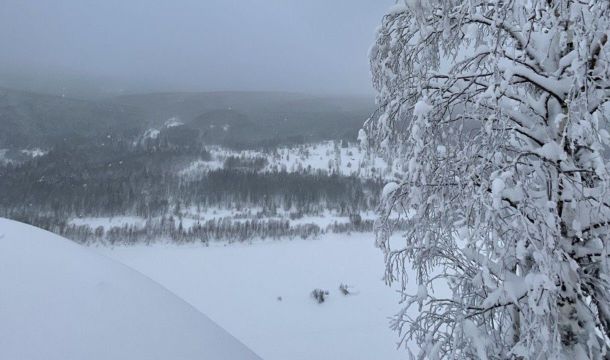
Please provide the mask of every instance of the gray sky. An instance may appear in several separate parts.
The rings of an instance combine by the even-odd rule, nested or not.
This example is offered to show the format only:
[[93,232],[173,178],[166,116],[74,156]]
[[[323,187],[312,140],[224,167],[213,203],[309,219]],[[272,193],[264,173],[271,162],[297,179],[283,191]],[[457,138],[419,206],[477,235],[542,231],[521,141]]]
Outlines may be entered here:
[[392,0],[78,0],[0,0],[0,68],[5,79],[26,79],[32,87],[39,81],[67,78],[93,81],[108,87],[130,91],[193,90],[260,90],[363,94],[372,93],[368,64],[367,52],[374,38],[374,29],[380,22],[385,9],[393,4]]

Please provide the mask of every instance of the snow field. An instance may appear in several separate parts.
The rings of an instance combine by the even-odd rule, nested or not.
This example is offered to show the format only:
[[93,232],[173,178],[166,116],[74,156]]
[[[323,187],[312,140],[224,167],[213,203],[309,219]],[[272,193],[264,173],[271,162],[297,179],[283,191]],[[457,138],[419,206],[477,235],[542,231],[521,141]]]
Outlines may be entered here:
[[[94,249],[136,269],[158,282],[206,314],[266,360],[303,359],[350,359],[354,360],[383,359],[404,359],[407,353],[396,349],[397,334],[389,328],[389,317],[398,311],[398,294],[383,283],[383,254],[375,247],[373,234],[343,235],[322,235],[319,240],[300,240],[229,245],[217,243],[209,247],[162,245],[108,248],[99,246]],[[323,304],[318,304],[310,296],[311,291],[318,287],[331,293]],[[353,295],[343,296],[338,288],[342,283],[350,285]]]

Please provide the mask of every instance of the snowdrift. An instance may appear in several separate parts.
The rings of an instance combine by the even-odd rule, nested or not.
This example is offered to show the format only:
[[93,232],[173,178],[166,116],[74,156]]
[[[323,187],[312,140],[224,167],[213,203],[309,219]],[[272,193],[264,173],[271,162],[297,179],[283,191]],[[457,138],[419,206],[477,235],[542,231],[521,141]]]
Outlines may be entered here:
[[0,359],[36,360],[105,359],[175,359],[224,359],[259,359],[255,354],[201,313],[153,281],[125,266],[92,252],[58,236],[31,226],[0,218]]

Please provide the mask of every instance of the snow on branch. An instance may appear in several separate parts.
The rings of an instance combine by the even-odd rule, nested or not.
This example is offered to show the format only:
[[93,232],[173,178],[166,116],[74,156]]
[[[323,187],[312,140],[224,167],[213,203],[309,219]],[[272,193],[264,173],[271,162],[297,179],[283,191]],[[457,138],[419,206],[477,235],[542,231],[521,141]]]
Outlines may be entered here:
[[[409,0],[405,6],[397,6],[385,16],[369,55],[379,110],[366,123],[359,137],[366,140],[366,148],[384,156],[395,178],[382,197],[377,243],[386,255],[386,281],[401,284],[404,309],[394,318],[393,327],[402,334],[402,341],[417,344],[419,356],[431,358],[516,358],[603,359],[610,355],[610,237],[609,175],[610,55],[608,40],[610,25],[610,3],[605,1],[539,0],[430,0]],[[392,236],[391,219],[398,215],[406,217],[411,225],[399,240]]]

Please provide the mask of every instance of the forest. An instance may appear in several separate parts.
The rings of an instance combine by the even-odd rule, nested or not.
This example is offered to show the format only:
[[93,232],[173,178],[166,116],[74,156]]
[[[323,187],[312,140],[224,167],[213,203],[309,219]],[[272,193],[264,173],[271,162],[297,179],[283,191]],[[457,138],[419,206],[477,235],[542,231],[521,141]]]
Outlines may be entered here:
[[[326,230],[315,224],[288,225],[288,219],[299,219],[309,215],[320,215],[327,211],[343,217],[351,217],[348,223],[329,227],[329,231],[341,232],[354,231],[372,231],[372,221],[359,219],[359,212],[373,211],[377,207],[381,184],[380,180],[359,178],[319,170],[303,169],[293,173],[281,168],[268,173],[259,170],[267,163],[265,158],[246,159],[230,156],[224,162],[222,167],[193,178],[182,177],[178,171],[194,160],[210,161],[210,154],[204,146],[160,136],[152,142],[138,143],[128,138],[112,137],[94,142],[64,143],[45,154],[23,162],[6,164],[0,168],[0,216],[18,220],[52,231],[81,242],[106,241],[136,242],[162,238],[168,238],[178,242],[199,240],[205,242],[210,240],[294,237],[308,237]],[[205,218],[188,227],[182,224],[183,214],[198,214],[210,209],[239,209],[256,208],[250,219]],[[71,224],[73,218],[134,216],[148,220],[144,226],[126,224],[107,229]]]

